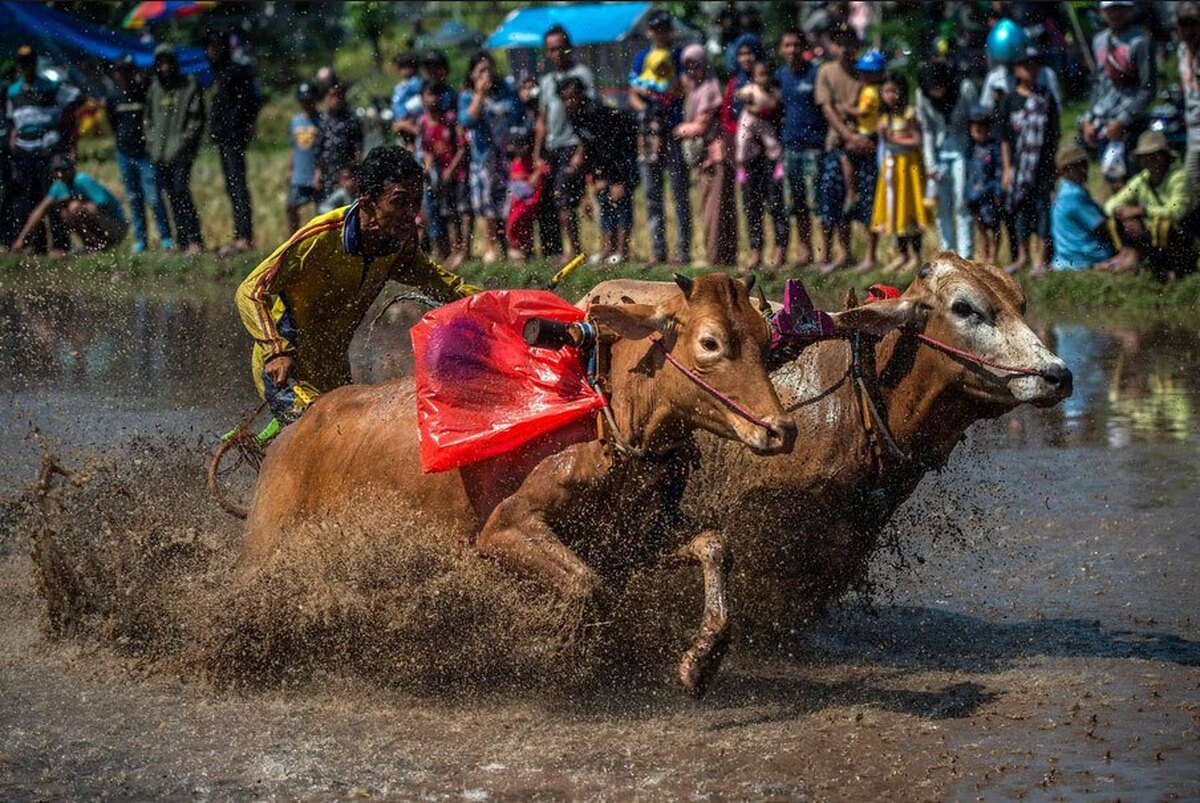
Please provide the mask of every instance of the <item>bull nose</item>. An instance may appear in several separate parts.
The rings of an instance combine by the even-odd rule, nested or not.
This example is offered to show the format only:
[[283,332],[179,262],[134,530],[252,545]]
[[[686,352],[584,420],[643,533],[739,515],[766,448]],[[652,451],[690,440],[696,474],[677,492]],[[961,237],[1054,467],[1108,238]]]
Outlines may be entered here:
[[1056,363],[1044,371],[1042,375],[1043,379],[1060,393],[1063,398],[1069,397],[1073,390],[1073,375],[1069,368],[1063,363]]
[[795,441],[797,429],[793,421],[785,419],[768,419],[767,435],[768,447],[774,453],[782,453],[791,451]]

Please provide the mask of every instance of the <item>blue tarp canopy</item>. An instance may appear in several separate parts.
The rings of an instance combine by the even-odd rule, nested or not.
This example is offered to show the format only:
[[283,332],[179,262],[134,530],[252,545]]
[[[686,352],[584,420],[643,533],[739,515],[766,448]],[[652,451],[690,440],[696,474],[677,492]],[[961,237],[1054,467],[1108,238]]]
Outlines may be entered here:
[[513,11],[489,38],[485,46],[492,49],[540,47],[546,31],[556,24],[564,26],[573,44],[579,46],[619,42],[631,33],[652,5],[647,2],[615,2],[583,5],[557,5],[532,7]]
[[[67,65],[89,58],[104,62],[112,62],[125,53],[131,53],[139,69],[148,70],[152,68],[155,42],[87,22],[69,14],[33,3],[13,2],[0,2],[0,38],[11,53],[21,44],[28,44],[41,54]],[[206,85],[212,80],[210,66],[204,51],[196,47],[175,48],[183,73],[196,75]]]

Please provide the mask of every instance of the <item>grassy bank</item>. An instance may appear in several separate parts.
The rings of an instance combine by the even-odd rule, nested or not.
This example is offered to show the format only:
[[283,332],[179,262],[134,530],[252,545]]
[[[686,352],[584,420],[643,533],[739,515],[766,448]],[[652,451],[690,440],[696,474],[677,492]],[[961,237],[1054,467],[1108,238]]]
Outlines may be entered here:
[[[149,253],[140,255],[116,254],[83,255],[59,260],[0,254],[0,291],[21,285],[109,293],[139,293],[207,296],[231,293],[239,280],[256,264],[263,254],[245,255],[225,260],[207,255],[199,258]],[[1200,324],[1200,275],[1189,277],[1167,287],[1148,277],[1085,272],[1053,273],[1036,280],[1022,280],[1034,312],[1085,320],[1107,320],[1113,316],[1162,317]],[[554,273],[553,265],[541,260],[526,264],[469,262],[459,271],[475,284],[488,288],[538,287]],[[847,289],[861,292],[874,281],[905,286],[909,279],[875,272],[863,276],[846,271],[825,276],[810,272],[800,274],[819,306],[838,308]],[[584,265],[572,274],[558,290],[565,298],[576,299],[600,280],[624,277],[669,281],[672,269],[666,266],[621,265],[617,266]],[[787,274],[758,273],[759,279],[769,296],[779,297]]]

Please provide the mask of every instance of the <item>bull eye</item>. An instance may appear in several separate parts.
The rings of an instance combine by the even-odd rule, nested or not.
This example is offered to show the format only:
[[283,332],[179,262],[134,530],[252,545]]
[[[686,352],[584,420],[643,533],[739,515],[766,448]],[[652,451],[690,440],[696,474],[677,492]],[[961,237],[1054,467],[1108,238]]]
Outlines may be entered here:
[[969,318],[981,314],[970,303],[961,299],[952,303],[951,310],[958,316],[964,318]]
[[703,336],[700,340],[701,347],[707,352],[714,353],[720,350],[720,345],[716,338],[709,336]]

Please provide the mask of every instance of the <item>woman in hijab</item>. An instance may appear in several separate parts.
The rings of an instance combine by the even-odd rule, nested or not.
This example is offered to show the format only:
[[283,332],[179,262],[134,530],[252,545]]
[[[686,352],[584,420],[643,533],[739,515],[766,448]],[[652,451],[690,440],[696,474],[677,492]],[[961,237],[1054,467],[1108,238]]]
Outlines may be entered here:
[[709,266],[734,266],[737,254],[737,226],[734,175],[731,138],[724,130],[719,119],[723,98],[719,83],[708,64],[703,45],[693,44],[682,50],[681,61],[685,72],[682,81],[685,90],[684,121],[674,129],[674,136],[682,141],[684,156],[688,163],[699,168],[699,182],[700,208],[704,229],[706,260]]
[[936,61],[922,65],[918,72],[919,92],[917,102],[918,117],[923,135],[924,160],[928,182],[926,193],[927,204],[935,196],[938,235],[941,249],[969,259],[973,254],[973,221],[966,204],[967,164],[972,146],[969,127],[971,107],[978,103],[978,95],[972,83],[961,75],[957,68],[946,62]]

